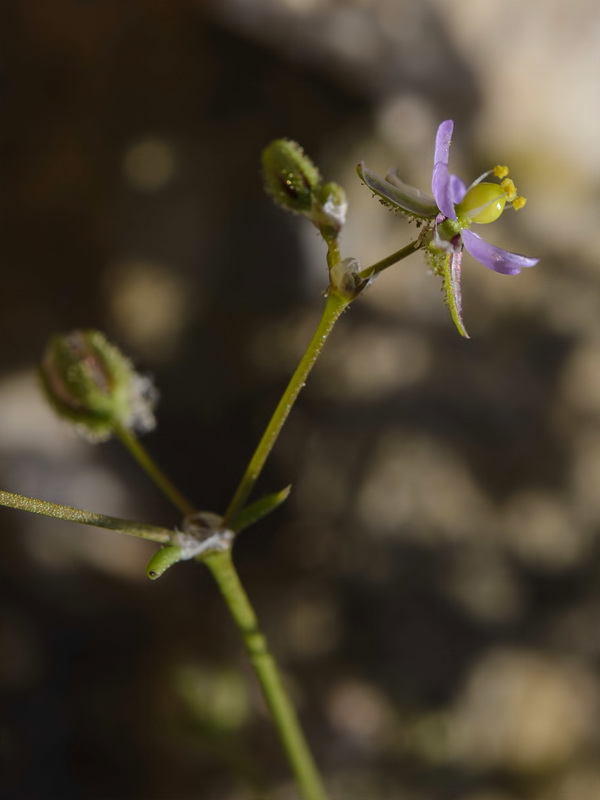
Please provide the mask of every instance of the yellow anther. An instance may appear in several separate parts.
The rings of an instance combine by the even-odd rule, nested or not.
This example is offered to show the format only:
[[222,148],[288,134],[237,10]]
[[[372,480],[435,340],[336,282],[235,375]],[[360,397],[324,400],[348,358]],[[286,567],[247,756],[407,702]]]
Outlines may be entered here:
[[503,190],[505,195],[508,202],[513,202],[517,196],[517,192],[516,187],[513,181],[509,178],[504,178],[501,183],[502,190]]
[[518,196],[512,201],[512,205],[513,209],[518,210],[520,209],[526,204],[527,200],[525,197]]
[[500,179],[506,178],[509,173],[509,169],[507,166],[497,165],[493,170],[494,176]]

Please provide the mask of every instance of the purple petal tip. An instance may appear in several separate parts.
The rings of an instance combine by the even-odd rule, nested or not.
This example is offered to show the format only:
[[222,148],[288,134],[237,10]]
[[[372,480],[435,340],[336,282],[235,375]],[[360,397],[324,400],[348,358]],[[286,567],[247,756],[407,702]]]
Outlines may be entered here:
[[486,267],[501,274],[512,275],[519,274],[523,268],[534,267],[540,260],[536,258],[532,258],[510,252],[486,242],[476,234],[469,230],[462,230],[462,238],[465,248],[470,255]]

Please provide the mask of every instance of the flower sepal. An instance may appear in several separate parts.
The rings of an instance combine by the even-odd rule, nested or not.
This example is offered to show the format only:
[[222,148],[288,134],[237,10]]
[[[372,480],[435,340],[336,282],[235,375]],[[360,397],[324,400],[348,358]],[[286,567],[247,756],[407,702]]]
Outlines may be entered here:
[[462,310],[461,275],[461,271],[462,251],[459,251],[445,256],[442,267],[443,277],[443,286],[446,303],[451,314],[452,319],[460,335],[466,338],[470,338],[463,321]]
[[434,200],[420,190],[405,183],[392,171],[388,172],[385,180],[372,171],[362,162],[355,168],[359,176],[368,188],[382,200],[384,204],[392,208],[396,208],[413,218],[421,220],[426,219],[433,220],[440,213]]

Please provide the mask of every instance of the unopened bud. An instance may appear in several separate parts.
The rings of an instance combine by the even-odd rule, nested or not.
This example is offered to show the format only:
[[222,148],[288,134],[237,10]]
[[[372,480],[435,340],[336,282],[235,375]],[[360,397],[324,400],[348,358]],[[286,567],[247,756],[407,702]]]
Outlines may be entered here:
[[295,212],[306,213],[311,211],[313,204],[313,193],[320,181],[320,175],[318,169],[304,153],[302,149],[297,143],[290,140],[280,139],[272,142],[262,153],[262,164],[265,188],[277,203],[285,209]]
[[74,424],[81,434],[92,441],[105,441],[117,428],[126,428],[143,432],[153,429],[155,423],[153,408],[158,396],[150,380],[135,372],[130,361],[98,331],[86,330],[52,337],[45,352],[40,369],[41,381],[48,400],[58,415]]
[[345,222],[348,205],[344,189],[338,184],[331,182],[319,186],[315,193],[316,205],[313,217],[314,224],[318,227],[325,239],[332,236],[337,237]]

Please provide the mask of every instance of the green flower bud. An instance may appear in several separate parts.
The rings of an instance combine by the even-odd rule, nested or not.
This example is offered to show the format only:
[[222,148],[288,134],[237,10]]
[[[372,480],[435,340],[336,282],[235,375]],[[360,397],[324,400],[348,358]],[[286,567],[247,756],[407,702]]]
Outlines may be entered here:
[[43,357],[40,369],[41,382],[49,403],[58,415],[74,424],[78,431],[88,439],[95,442],[106,440],[119,426],[144,432],[153,428],[155,423],[153,408],[158,396],[150,380],[136,373],[130,361],[98,331],[89,330],[54,336],[50,341]]
[[263,152],[261,160],[262,164],[265,188],[279,206],[291,211],[301,213],[310,213],[313,205],[313,193],[320,181],[320,175],[318,169],[304,153],[302,149],[297,143],[290,140],[282,139],[273,141]]

